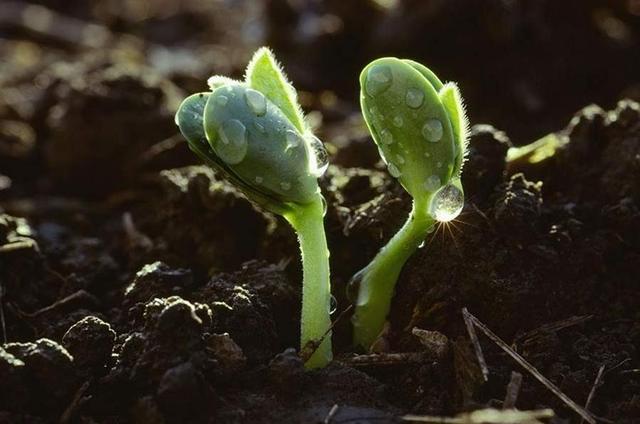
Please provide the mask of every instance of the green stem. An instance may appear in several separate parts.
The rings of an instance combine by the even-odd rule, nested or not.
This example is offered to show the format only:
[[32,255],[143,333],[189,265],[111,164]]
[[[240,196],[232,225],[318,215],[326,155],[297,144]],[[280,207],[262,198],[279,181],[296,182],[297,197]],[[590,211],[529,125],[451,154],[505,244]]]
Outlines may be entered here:
[[368,349],[381,333],[388,315],[396,283],[404,264],[424,240],[428,231],[434,224],[434,219],[429,215],[427,206],[430,199],[425,199],[419,202],[414,201],[411,213],[403,226],[399,231],[379,252],[373,260],[354,277],[351,283],[359,286],[355,312],[352,319],[354,332],[354,344]]
[[306,368],[316,368],[325,366],[332,360],[331,333],[327,333],[331,325],[330,314],[330,307],[331,299],[329,273],[329,257],[323,223],[324,208],[322,198],[320,194],[312,203],[295,208],[294,212],[284,216],[292,225],[298,236],[302,256],[303,274],[302,306],[301,321],[301,349],[305,348],[308,342],[316,342],[325,337],[325,339],[306,363]]

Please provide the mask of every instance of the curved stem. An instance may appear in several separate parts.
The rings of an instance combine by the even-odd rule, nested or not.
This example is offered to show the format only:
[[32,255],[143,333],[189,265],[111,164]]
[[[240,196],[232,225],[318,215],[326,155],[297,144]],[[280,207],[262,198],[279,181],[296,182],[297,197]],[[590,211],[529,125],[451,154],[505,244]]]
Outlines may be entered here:
[[429,229],[433,226],[435,221],[428,213],[427,207],[429,199],[418,202],[414,200],[412,210],[406,222],[396,235],[384,246],[370,263],[353,277],[351,284],[359,285],[355,312],[352,319],[354,334],[354,343],[368,349],[380,334],[383,329],[390,307],[397,279],[405,263],[424,240]]
[[330,307],[331,299],[329,273],[329,257],[323,223],[324,208],[322,198],[320,194],[312,203],[298,207],[291,213],[284,216],[290,222],[298,236],[302,256],[303,274],[302,306],[301,321],[301,348],[305,347],[308,342],[318,341],[326,335],[325,339],[306,363],[306,368],[316,368],[326,366],[332,359],[331,334],[327,332],[331,326],[330,313]]

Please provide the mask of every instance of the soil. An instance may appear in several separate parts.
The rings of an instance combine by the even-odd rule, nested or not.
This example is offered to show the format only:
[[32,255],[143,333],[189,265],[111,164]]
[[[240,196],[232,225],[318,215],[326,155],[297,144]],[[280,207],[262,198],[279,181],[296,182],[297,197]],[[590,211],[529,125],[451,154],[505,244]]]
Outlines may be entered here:
[[[401,1],[391,10],[370,1],[287,2],[282,0],[230,2],[70,1],[4,2],[0,26],[0,321],[0,423],[394,423],[404,414],[451,415],[486,407],[502,408],[513,370],[524,375],[515,405],[520,409],[553,408],[553,423],[579,423],[581,418],[480,332],[479,339],[489,370],[485,382],[461,312],[465,307],[578,405],[585,405],[600,422],[640,423],[640,103],[640,10],[634,1],[443,2]],[[273,46],[300,92],[302,104],[331,152],[331,166],[321,182],[328,204],[326,227],[331,252],[332,284],[337,304],[334,333],[335,361],[325,369],[306,372],[297,353],[301,271],[296,237],[283,220],[258,209],[191,154],[173,124],[173,114],[185,94],[204,89],[208,74],[240,75],[251,52],[262,43]],[[439,227],[409,260],[401,275],[379,357],[365,356],[351,347],[346,283],[403,224],[411,199],[385,171],[360,118],[357,103],[357,73],[367,61],[384,53],[415,58],[460,84],[474,125],[463,179],[467,201],[459,220]],[[523,145],[546,135],[546,147],[522,158],[506,157],[509,147]]]

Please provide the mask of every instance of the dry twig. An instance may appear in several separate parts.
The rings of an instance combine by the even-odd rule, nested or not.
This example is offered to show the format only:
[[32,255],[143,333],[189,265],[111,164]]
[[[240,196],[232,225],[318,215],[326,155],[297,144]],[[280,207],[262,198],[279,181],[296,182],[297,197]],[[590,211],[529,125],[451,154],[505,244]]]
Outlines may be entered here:
[[511,378],[506,390],[505,398],[503,404],[503,410],[514,409],[519,395],[523,375],[515,371],[511,372]]
[[[605,368],[605,365],[602,365],[599,369],[595,380],[585,403],[584,409],[588,411],[589,409],[597,389],[602,383],[602,380]],[[584,423],[584,418],[579,422],[582,424]]]
[[339,408],[338,404],[334,404],[329,411],[327,415],[323,421],[323,424],[330,424],[332,420],[336,414]]
[[480,367],[482,372],[483,378],[485,382],[488,381],[489,370],[486,364],[486,361],[473,324],[468,317],[466,308],[463,308],[463,316],[468,333],[474,348],[475,353]]
[[462,311],[465,317],[465,321],[469,320],[474,326],[478,328],[513,359],[546,387],[570,408],[590,424],[596,424],[596,421],[590,413],[577,404],[561,391],[558,387],[545,377],[541,373],[514,350],[474,316],[464,307]]

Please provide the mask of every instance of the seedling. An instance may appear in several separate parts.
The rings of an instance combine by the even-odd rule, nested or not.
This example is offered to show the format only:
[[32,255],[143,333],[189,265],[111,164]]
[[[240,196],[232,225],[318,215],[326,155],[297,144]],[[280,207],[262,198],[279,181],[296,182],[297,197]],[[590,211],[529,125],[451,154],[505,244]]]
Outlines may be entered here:
[[[194,94],[183,101],[176,115],[176,121],[190,148],[206,163],[220,172],[253,202],[274,213],[283,216],[292,226],[298,235],[303,262],[303,282],[301,328],[301,348],[322,338],[330,328],[330,291],[328,253],[323,224],[325,204],[316,179],[328,168],[327,155],[322,143],[308,128],[297,100],[296,92],[267,48],[260,48],[247,67],[245,81],[238,81],[219,76],[211,77],[208,82],[212,92]],[[324,367],[332,358],[330,333],[306,363],[307,368]]]
[[360,75],[361,91],[360,100],[364,118],[390,174],[398,180],[413,199],[412,210],[405,224],[368,265],[354,276],[349,285],[349,292],[356,304],[353,319],[355,344],[368,349],[382,331],[388,314],[397,279],[406,261],[421,244],[437,222],[445,222],[455,219],[462,210],[464,198],[460,177],[466,150],[467,121],[459,91],[454,83],[443,84],[434,73],[424,66],[413,61],[394,58],[381,58],[369,64]]

